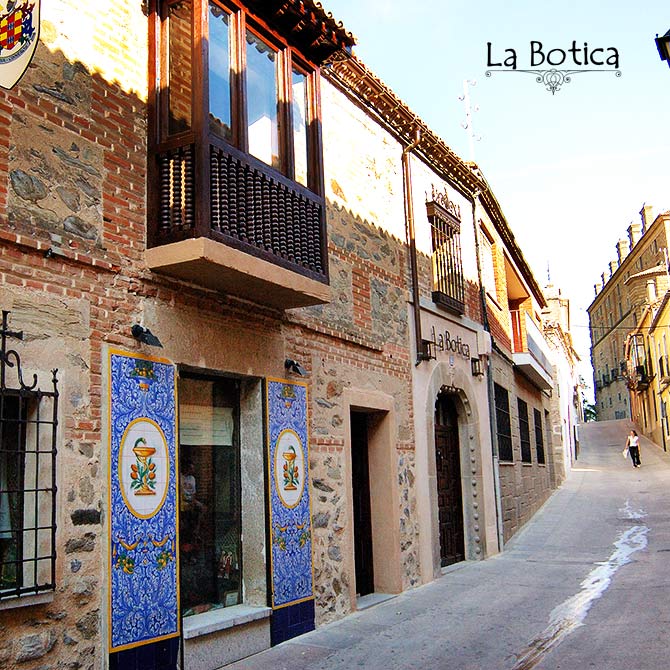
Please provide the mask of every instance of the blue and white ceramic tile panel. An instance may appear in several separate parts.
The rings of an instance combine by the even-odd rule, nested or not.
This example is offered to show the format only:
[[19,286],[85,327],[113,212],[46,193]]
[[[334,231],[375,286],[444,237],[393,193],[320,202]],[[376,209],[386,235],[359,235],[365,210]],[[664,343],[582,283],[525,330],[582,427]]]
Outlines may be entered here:
[[281,607],[313,597],[312,549],[309,489],[307,416],[307,390],[306,385],[268,379],[267,384],[270,496],[270,515],[272,551],[272,604],[274,608]]
[[109,592],[110,626],[109,643],[110,651],[130,648],[179,634],[177,569],[177,521],[175,367],[168,362],[112,350],[109,356],[110,412],[109,500],[110,504],[110,577]]

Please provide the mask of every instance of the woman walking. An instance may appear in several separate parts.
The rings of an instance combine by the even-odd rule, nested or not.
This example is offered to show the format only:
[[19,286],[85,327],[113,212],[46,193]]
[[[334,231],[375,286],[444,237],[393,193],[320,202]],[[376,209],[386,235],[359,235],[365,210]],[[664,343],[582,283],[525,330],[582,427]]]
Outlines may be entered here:
[[635,430],[631,430],[627,439],[626,446],[629,452],[634,467],[641,467],[639,448],[639,438]]

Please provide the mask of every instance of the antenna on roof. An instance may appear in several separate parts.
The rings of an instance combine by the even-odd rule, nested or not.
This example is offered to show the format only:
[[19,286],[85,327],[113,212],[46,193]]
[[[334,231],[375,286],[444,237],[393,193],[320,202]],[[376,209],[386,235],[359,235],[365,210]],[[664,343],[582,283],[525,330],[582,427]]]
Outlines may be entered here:
[[463,83],[463,94],[457,98],[463,102],[466,118],[461,124],[468,134],[469,140],[469,160],[475,163],[474,141],[481,141],[482,137],[474,132],[472,118],[472,112],[479,112],[479,106],[475,104],[474,109],[471,105],[469,93],[469,86],[476,86],[476,80],[470,80],[466,79]]

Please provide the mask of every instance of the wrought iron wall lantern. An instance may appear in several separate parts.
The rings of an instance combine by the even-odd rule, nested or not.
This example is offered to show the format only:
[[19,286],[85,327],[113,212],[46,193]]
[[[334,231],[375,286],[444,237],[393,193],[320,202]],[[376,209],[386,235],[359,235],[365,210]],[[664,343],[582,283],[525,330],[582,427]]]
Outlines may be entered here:
[[655,41],[659,54],[661,60],[666,62],[670,68],[670,29],[663,36],[659,37],[657,33]]
[[292,359],[286,359],[284,363],[284,367],[288,372],[302,376],[306,376],[307,372],[303,366],[297,361]]
[[477,358],[471,358],[471,367],[472,375],[476,377],[483,376],[484,372],[481,360],[478,356]]
[[147,328],[138,324],[134,324],[131,328],[131,333],[134,338],[143,343],[152,346],[161,347],[163,346],[158,337],[156,336]]
[[418,359],[422,361],[435,360],[438,347],[437,343],[434,339],[432,340],[427,340],[423,339],[421,343],[421,347],[418,353]]

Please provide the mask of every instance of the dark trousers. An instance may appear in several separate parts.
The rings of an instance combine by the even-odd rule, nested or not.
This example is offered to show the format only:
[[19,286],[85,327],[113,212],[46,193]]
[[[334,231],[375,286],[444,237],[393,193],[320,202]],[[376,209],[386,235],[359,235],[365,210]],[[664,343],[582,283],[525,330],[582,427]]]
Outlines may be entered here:
[[634,466],[637,465],[641,465],[639,451],[639,447],[635,446],[630,446],[629,449],[629,453],[631,457]]

